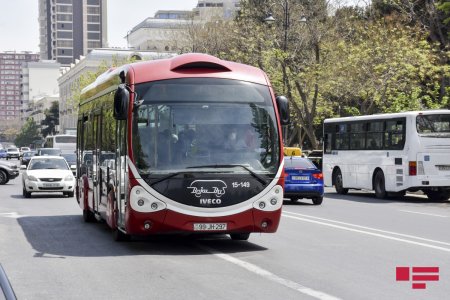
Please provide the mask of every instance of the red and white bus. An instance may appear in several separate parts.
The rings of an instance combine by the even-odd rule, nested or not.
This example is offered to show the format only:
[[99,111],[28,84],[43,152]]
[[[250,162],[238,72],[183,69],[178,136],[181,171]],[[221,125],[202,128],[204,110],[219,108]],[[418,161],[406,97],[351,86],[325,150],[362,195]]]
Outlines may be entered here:
[[281,127],[289,122],[289,109],[286,97],[275,97],[267,76],[262,70],[249,66],[222,60],[205,54],[185,54],[173,58],[134,63],[106,72],[82,91],[77,130],[77,201],[82,209],[85,222],[104,219],[113,230],[115,240],[126,240],[132,235],[147,235],[165,233],[226,233],[236,240],[247,240],[251,232],[276,232],[279,223],[283,198],[283,153]]

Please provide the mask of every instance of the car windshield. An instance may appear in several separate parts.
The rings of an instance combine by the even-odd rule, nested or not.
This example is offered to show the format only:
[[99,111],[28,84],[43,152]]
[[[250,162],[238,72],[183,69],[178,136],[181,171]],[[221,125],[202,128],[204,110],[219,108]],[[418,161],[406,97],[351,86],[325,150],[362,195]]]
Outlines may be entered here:
[[31,157],[35,155],[35,152],[24,152],[23,157]]
[[61,156],[65,158],[68,162],[76,162],[77,159],[76,154],[61,154]]
[[158,174],[168,174],[181,171],[202,172],[206,169],[216,168],[215,172],[246,172],[241,168],[217,168],[213,166],[236,165],[244,165],[256,173],[274,175],[279,165],[279,141],[274,110],[268,86],[266,86],[233,80],[204,78],[198,79],[189,78],[160,81],[142,84],[137,87],[138,99],[143,100],[142,104],[134,110],[133,123],[133,147],[135,163],[141,175]]
[[36,158],[31,160],[30,164],[28,169],[31,170],[48,169],[52,169],[67,170],[69,169],[67,164],[64,159],[54,158]]
[[294,158],[286,157],[285,160],[285,168],[290,168],[309,169],[315,169],[316,167],[310,160],[303,158]]
[[19,150],[16,148],[8,148],[7,151],[10,152],[16,152]]
[[59,149],[40,149],[39,152],[40,155],[59,155],[61,152],[61,150]]

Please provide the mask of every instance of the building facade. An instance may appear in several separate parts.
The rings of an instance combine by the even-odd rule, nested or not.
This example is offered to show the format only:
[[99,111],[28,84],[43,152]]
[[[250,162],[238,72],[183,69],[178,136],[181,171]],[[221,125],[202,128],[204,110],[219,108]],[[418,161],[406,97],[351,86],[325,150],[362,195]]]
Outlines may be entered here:
[[58,94],[59,90],[57,80],[61,73],[60,64],[55,61],[50,61],[31,62],[27,62],[22,65],[22,106],[23,108],[22,121],[26,120],[32,112],[32,102],[36,100],[36,98],[41,98],[46,96]]
[[107,45],[107,9],[106,0],[39,0],[40,49],[41,59],[48,60],[55,60],[63,66],[68,66],[81,56],[89,53],[92,49],[106,47]]
[[39,60],[39,54],[34,54],[30,52],[22,52],[9,51],[5,52],[0,52],[0,121],[7,120],[20,119],[22,108],[23,97],[22,92],[22,65],[28,62],[35,62]]
[[228,20],[234,17],[235,14],[239,9],[240,0],[199,0],[197,6],[193,10],[195,18],[201,20],[210,21],[216,19]]

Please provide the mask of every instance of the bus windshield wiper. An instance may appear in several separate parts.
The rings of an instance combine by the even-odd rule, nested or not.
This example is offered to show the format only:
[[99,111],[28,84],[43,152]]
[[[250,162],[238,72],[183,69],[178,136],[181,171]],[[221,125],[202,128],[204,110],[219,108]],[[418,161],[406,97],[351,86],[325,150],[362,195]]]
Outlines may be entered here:
[[191,166],[186,168],[229,168],[240,167],[246,170],[247,171],[255,178],[263,184],[266,185],[267,183],[267,181],[262,177],[253,171],[248,167],[246,165],[240,164],[219,164],[215,165],[207,165]]
[[[190,172],[184,171],[178,171],[180,172],[175,172],[167,174],[167,175],[160,178],[150,183],[150,186],[154,186],[153,185],[166,180],[181,174],[191,173]],[[147,176],[154,175],[152,174],[147,174]],[[205,172],[198,172],[201,173],[207,173]]]

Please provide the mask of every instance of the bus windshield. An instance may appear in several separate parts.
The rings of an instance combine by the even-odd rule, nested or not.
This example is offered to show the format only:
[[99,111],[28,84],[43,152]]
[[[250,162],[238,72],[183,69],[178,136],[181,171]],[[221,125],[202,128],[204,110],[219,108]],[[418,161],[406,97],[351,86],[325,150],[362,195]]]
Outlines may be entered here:
[[279,166],[279,139],[274,109],[268,87],[236,80],[201,78],[186,78],[153,82],[137,85],[137,98],[143,102],[134,110],[133,123],[133,150],[135,163],[141,175],[162,175],[177,172],[206,172],[214,167],[214,172],[243,172],[244,168],[229,168],[234,165],[243,165],[255,173],[265,174],[274,176]]
[[420,136],[431,137],[450,137],[450,114],[434,114],[430,115],[418,115],[416,119],[417,128],[417,132],[418,132]]

